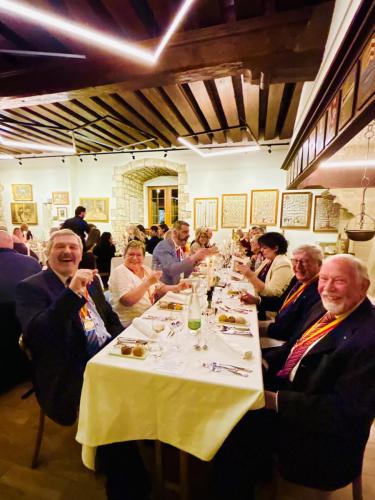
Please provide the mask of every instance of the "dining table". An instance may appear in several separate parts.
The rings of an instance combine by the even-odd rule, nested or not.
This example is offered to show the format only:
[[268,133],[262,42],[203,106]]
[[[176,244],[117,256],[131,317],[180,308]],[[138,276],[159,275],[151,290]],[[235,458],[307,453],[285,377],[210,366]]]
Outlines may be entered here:
[[[81,397],[77,435],[76,440],[82,444],[82,460],[88,468],[95,469],[95,447],[111,443],[134,440],[156,440],[173,446],[204,461],[210,461],[214,456],[233,428],[248,411],[264,407],[264,395],[257,315],[255,306],[244,306],[239,299],[240,290],[252,288],[248,283],[232,281],[227,274],[227,279],[214,290],[212,308],[216,314],[212,315],[203,314],[201,330],[196,333],[188,329],[188,293],[168,293],[99,352],[87,363]],[[137,341],[144,349],[144,356],[121,355],[121,347],[127,343],[134,346]],[[200,293],[203,313],[207,312],[206,293]],[[154,329],[156,322],[164,326],[159,334]],[[170,304],[181,304],[175,309],[169,309]]]

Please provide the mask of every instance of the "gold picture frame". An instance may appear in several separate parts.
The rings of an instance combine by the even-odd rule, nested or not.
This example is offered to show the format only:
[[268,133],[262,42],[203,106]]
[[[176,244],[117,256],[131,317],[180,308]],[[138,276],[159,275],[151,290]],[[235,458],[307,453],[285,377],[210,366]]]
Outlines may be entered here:
[[10,204],[11,212],[11,218],[12,224],[19,225],[23,223],[27,223],[29,225],[37,225],[38,223],[37,205],[35,202],[31,202],[21,203],[15,202]]
[[68,217],[68,214],[67,207],[57,207],[57,220],[61,221],[65,221]]
[[31,184],[12,184],[12,189],[13,199],[15,202],[20,201],[33,201],[33,197],[32,186]]
[[52,204],[55,205],[69,205],[69,192],[52,192]]
[[311,220],[312,192],[283,192],[282,197],[281,210],[280,227],[286,229],[309,229]]
[[90,222],[109,222],[109,198],[79,198],[79,205],[86,207],[86,220]]
[[215,197],[208,197],[204,198],[194,198],[194,228],[202,227],[206,227],[210,228],[214,231],[218,231],[218,214],[219,198]]
[[340,205],[334,202],[334,196],[329,196],[315,195],[314,206],[313,231],[316,232],[338,232],[339,221],[340,211]]
[[250,225],[275,226],[277,223],[278,209],[279,191],[276,189],[251,190]]
[[222,194],[221,221],[221,228],[234,228],[238,227],[245,228],[247,225],[247,193],[242,193],[240,194]]

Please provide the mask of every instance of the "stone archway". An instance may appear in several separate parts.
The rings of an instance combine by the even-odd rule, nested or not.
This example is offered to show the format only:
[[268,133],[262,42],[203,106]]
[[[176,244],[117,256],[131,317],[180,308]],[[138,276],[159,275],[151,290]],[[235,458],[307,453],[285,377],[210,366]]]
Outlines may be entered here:
[[113,178],[113,191],[112,193],[115,207],[111,211],[111,217],[112,227],[114,238],[120,242],[128,224],[135,221],[130,221],[131,204],[134,199],[138,200],[139,212],[139,223],[144,223],[143,194],[143,186],[144,182],[153,178],[161,176],[177,176],[177,181],[179,193],[179,219],[190,219],[191,215],[189,208],[189,195],[186,191],[187,179],[186,165],[173,162],[165,159],[154,158],[131,161],[120,167],[115,167]]

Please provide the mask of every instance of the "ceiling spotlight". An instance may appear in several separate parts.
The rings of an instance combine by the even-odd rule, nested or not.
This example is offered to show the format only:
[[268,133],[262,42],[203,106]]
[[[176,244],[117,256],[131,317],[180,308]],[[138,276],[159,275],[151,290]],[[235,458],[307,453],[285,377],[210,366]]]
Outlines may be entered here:
[[94,161],[96,161],[97,163],[98,160],[96,155],[95,153],[93,157]]
[[272,153],[271,146],[270,144],[268,147],[268,153],[271,154]]
[[65,163],[65,159],[63,156],[61,159],[62,164],[63,163]]
[[135,160],[135,155],[136,154],[132,153],[132,159]]
[[83,162],[83,159],[80,155],[79,160],[81,162]]
[[168,154],[166,150],[164,153],[164,159],[165,157],[166,159]]
[[18,164],[21,166],[22,166],[22,160],[19,160]]

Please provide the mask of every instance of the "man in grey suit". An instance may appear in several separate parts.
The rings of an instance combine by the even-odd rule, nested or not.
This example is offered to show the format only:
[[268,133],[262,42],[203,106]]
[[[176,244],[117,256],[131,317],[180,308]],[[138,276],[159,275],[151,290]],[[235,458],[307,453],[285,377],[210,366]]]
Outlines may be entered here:
[[189,237],[189,223],[182,221],[176,221],[173,225],[172,238],[163,240],[155,247],[153,255],[153,266],[159,266],[163,272],[161,280],[164,283],[170,285],[176,284],[180,281],[180,276],[183,272],[185,278],[189,277],[193,270],[196,264],[200,262],[209,256],[214,255],[217,251],[216,247],[206,248],[201,248],[191,256],[186,255],[185,246]]

